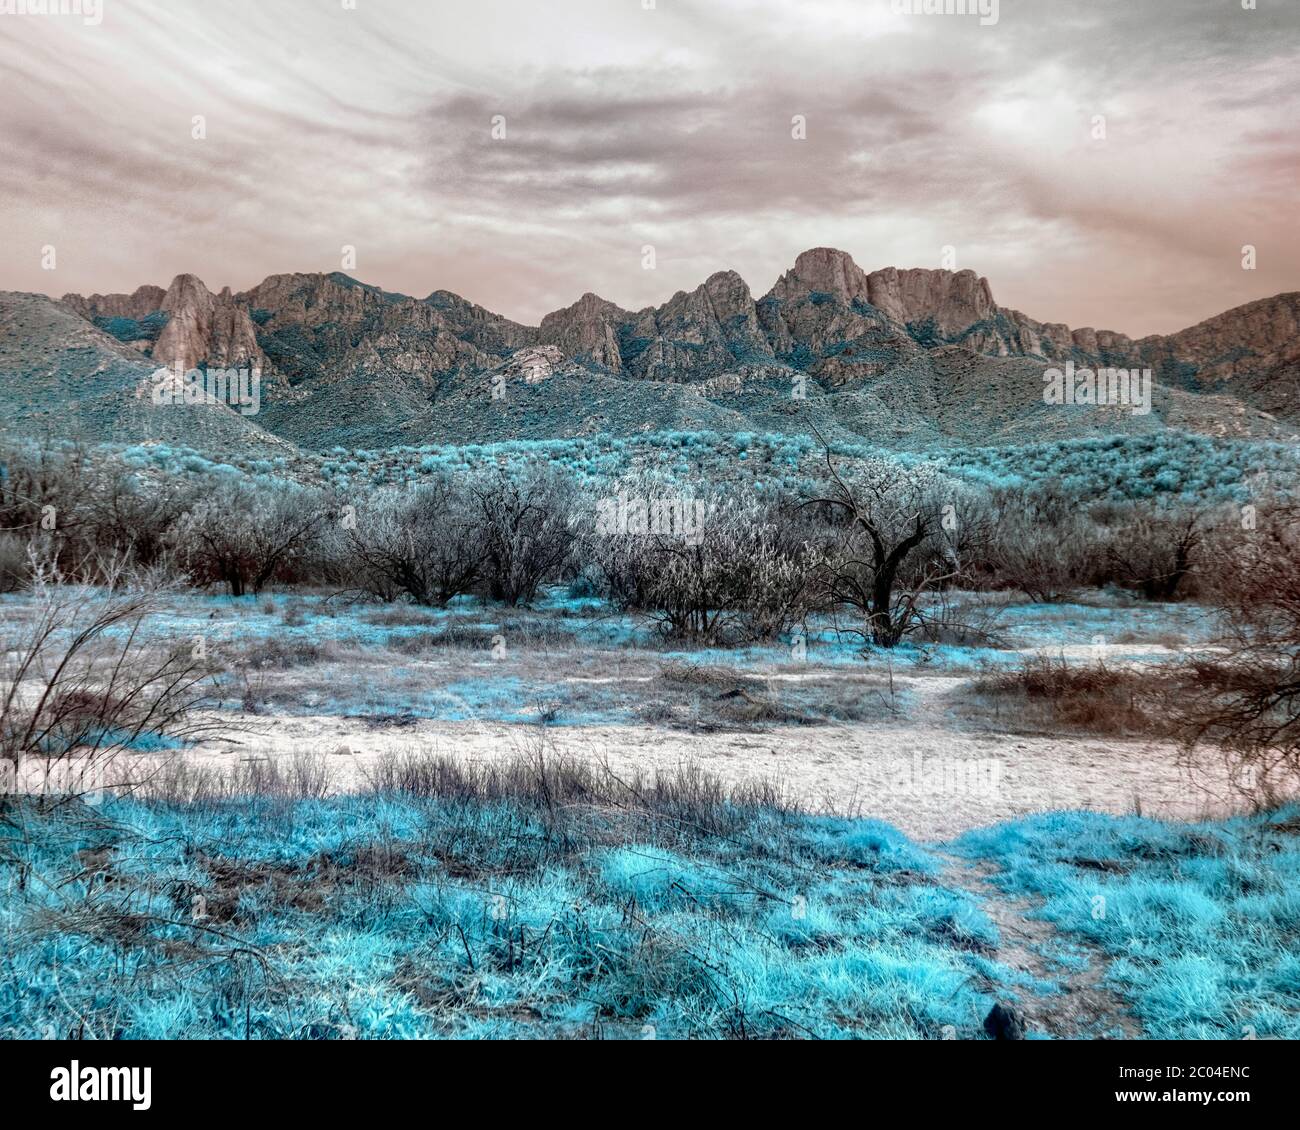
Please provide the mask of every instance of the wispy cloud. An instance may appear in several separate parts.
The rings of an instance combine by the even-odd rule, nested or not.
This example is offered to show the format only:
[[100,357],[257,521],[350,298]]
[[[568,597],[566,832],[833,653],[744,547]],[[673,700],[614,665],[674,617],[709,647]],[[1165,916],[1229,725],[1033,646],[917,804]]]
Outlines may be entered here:
[[[661,0],[649,11],[637,0],[478,0],[473,6],[361,0],[355,10],[309,1],[106,0],[102,26],[52,17],[5,17],[0,46],[0,193],[0,286],[53,292],[128,289],[193,270],[213,285],[249,286],[273,271],[337,269],[344,244],[357,247],[359,276],[413,294],[446,287],[511,316],[529,321],[593,288],[629,308],[660,301],[720,268],[736,268],[761,292],[807,245],[842,245],[866,267],[937,265],[943,246],[992,280],[998,300],[1042,318],[1142,333],[1176,329],[1233,304],[1300,285],[1300,239],[1295,228],[1300,7],[1268,4],[1253,12],[1219,0],[1002,0],[996,27],[963,17],[898,16],[886,0]],[[1241,271],[1240,247],[1257,246],[1259,270]],[[57,246],[59,270],[40,269],[42,245]],[[641,247],[657,249],[658,269],[642,270]],[[796,114],[806,119],[806,139],[792,136]],[[207,137],[192,137],[194,116],[202,115]],[[494,116],[504,115],[506,137],[493,137]]]

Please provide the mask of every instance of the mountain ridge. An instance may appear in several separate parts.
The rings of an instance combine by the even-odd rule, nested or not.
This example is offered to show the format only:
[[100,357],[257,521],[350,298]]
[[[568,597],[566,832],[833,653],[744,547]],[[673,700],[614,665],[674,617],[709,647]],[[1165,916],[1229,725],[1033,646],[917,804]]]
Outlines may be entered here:
[[[846,307],[856,302],[871,306],[907,328],[921,344],[960,344],[990,356],[1022,356],[1103,364],[1144,363],[1179,353],[1178,343],[1188,343],[1232,317],[1254,309],[1269,309],[1288,299],[1289,340],[1294,340],[1300,292],[1289,292],[1241,304],[1174,333],[1134,338],[1118,331],[1040,321],[1019,310],[997,304],[988,279],[971,270],[886,267],[867,273],[846,252],[822,246],[803,252],[764,297],[756,299],[742,277],[732,270],[718,270],[693,291],[680,290],[660,305],[630,310],[589,291],[569,306],[550,312],[535,327],[516,322],[449,291],[437,289],[424,299],[382,290],[339,272],[274,274],[248,290],[232,295],[228,288],[213,296],[219,308],[229,300],[248,309],[266,308],[267,296],[283,290],[286,283],[335,283],[401,305],[424,304],[452,316],[452,330],[478,323],[477,344],[489,343],[486,352],[545,344],[558,344],[572,358],[583,356],[614,370],[626,368],[618,335],[633,339],[667,313],[726,287],[730,297],[728,317],[752,315],[760,304],[797,295],[831,295]],[[167,289],[145,284],[131,294],[64,295],[58,300],[90,319],[121,316],[139,319],[156,310],[166,310],[171,300],[157,301],[196,276],[180,275]],[[743,335],[751,346],[762,350],[757,336]]]
[[[847,252],[821,246],[808,250],[758,299],[736,271],[722,270],[659,305],[630,311],[590,291],[530,327],[439,289],[423,299],[387,291],[339,272],[273,274],[245,292],[212,291],[194,275],[180,275],[166,288],[144,285],[128,295],[65,295],[57,304],[130,350],[142,365],[252,367],[263,371],[264,407],[258,422],[267,432],[308,447],[362,436],[369,445],[499,435],[507,422],[522,435],[588,434],[601,428],[626,433],[697,424],[703,427],[746,421],[780,431],[805,404],[831,430],[896,442],[968,442],[989,433],[1035,439],[1061,432],[1131,431],[1154,425],[1102,406],[1041,413],[1043,373],[1050,366],[1152,368],[1156,384],[1154,426],[1181,426],[1223,435],[1291,438],[1300,419],[1300,292],[1245,303],[1177,333],[1132,339],[1116,332],[1041,322],[997,303],[988,279],[970,270],[889,267],[867,272]],[[537,417],[525,417],[502,396],[514,389]]]

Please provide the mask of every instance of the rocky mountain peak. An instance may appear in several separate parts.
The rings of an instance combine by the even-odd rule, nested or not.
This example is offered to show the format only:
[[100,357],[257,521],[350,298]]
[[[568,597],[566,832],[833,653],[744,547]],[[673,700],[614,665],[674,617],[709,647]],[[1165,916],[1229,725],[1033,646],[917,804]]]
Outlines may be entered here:
[[163,288],[151,285],[142,285],[130,294],[93,294],[87,297],[75,294],[65,294],[60,301],[64,305],[89,320],[97,318],[121,318],[139,320],[161,309],[166,292]]
[[168,314],[168,320],[153,347],[152,356],[156,364],[186,371],[204,365],[228,368],[250,367],[263,368],[265,360],[246,308],[237,302],[228,287],[215,297],[197,276],[183,273],[173,280],[164,297],[161,309]]
[[855,298],[865,298],[867,294],[867,276],[848,253],[830,247],[820,247],[805,251],[798,256],[794,268],[783,277],[783,282],[798,283],[808,292],[831,294],[843,305],[850,305]]
[[589,291],[571,306],[547,315],[542,321],[539,333],[539,343],[543,345],[556,345],[568,357],[586,359],[615,371],[622,368],[622,359],[619,347],[617,327],[620,322],[631,317],[625,310]]
[[204,306],[210,306],[214,301],[214,297],[203,282],[195,275],[187,274],[176,275],[167,289],[161,308],[170,313],[187,309],[194,309]]
[[710,276],[700,289],[707,295],[719,320],[738,315],[752,315],[755,310],[754,298],[746,281],[736,271],[721,271]]

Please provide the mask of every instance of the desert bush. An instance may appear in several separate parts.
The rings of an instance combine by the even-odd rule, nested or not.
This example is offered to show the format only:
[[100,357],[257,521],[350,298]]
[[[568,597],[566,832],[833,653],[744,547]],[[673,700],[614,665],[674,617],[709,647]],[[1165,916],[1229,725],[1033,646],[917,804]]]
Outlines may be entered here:
[[558,472],[538,467],[516,476],[503,467],[480,475],[466,484],[483,541],[483,577],[490,597],[511,606],[532,603],[543,584],[559,578],[579,534],[575,493],[571,480]]
[[305,559],[328,514],[322,493],[290,484],[268,485],[243,480],[221,485],[193,500],[191,509],[181,515],[168,533],[168,541],[197,584],[224,583],[233,597],[259,593],[274,579],[294,580],[293,567]]
[[813,607],[816,559],[809,546],[794,543],[782,537],[781,527],[768,524],[755,524],[739,548],[744,552],[743,585],[734,597],[738,635],[746,642],[759,642],[779,639],[802,624]]
[[0,448],[0,527],[12,531],[34,531],[41,528],[45,507],[51,507],[71,513],[77,509],[76,503],[89,492],[91,476],[88,469],[89,455],[84,449],[72,444],[13,444]]
[[[647,537],[642,560],[649,576],[649,611],[658,618],[665,633],[674,638],[710,642],[722,642],[746,594],[745,568],[742,562],[742,547],[751,543],[751,517],[744,508],[732,502],[714,503],[698,539],[661,532]],[[774,574],[781,570],[781,562],[769,558],[769,566]]]
[[1027,491],[996,491],[990,498],[991,537],[987,551],[988,572],[998,586],[1019,589],[1035,600],[1050,603],[1066,600],[1080,588],[1100,580],[1100,564],[1104,555],[1105,538],[1080,505],[1057,484],[1049,481]]
[[30,543],[18,534],[0,531],[0,593],[8,593],[18,591],[26,585],[30,572]]
[[[134,475],[109,466],[101,472],[83,502],[84,513],[75,530],[85,544],[78,555],[81,560],[95,562],[124,560],[133,566],[146,569],[167,568],[171,549],[167,537],[189,502],[188,488],[167,479],[143,483]],[[101,577],[112,565],[99,565],[93,572]]]
[[1262,519],[1254,529],[1238,522],[1232,533],[1215,538],[1216,557],[1207,569],[1213,573],[1212,599],[1222,615],[1223,633],[1219,642],[1227,654],[1191,659],[1191,685],[1169,706],[1189,751],[1205,742],[1216,743],[1228,751],[1259,790],[1268,791],[1279,773],[1290,776],[1300,771],[1300,510],[1276,500],[1258,509]]
[[482,575],[486,544],[486,529],[475,507],[476,498],[446,474],[412,492],[385,491],[373,496],[358,510],[355,528],[345,532],[344,540],[353,558],[359,585],[373,595],[386,601],[401,593],[420,606],[445,607],[450,600],[472,590]]
[[809,608],[812,594],[813,558],[810,545],[799,540],[798,513],[777,504],[764,505],[715,492],[701,497],[671,499],[653,494],[654,486],[642,484],[635,493],[647,513],[624,526],[598,522],[584,544],[598,592],[618,608],[645,612],[656,620],[667,637],[716,644],[775,639],[802,621]]
[[48,443],[16,445],[0,448],[0,530],[38,543],[41,557],[61,570],[64,575],[80,575],[84,554],[79,552],[86,543],[78,528],[90,508],[86,503],[92,492],[93,475],[89,452],[77,445]]
[[233,666],[242,669],[289,669],[314,665],[336,659],[339,651],[338,645],[332,641],[320,641],[296,635],[277,635],[255,640],[237,649],[222,649],[228,653]]

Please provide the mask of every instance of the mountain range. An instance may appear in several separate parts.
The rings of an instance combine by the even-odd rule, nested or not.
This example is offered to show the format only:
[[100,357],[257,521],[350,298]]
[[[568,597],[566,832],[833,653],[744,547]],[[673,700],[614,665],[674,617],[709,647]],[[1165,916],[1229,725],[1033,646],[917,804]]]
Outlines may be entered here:
[[[661,305],[631,312],[590,292],[533,326],[517,323],[444,290],[419,298],[384,291],[340,273],[273,275],[248,292],[212,291],[193,274],[128,294],[48,296],[0,292],[0,401],[5,427],[23,433],[73,434],[94,441],[183,443],[200,449],[261,451],[461,443],[666,430],[805,431],[814,423],[828,435],[906,449],[953,443],[987,445],[1172,427],[1208,435],[1294,440],[1300,427],[1300,292],[1247,303],[1176,334],[1133,339],[1120,333],[1041,322],[996,303],[989,282],[970,271],[887,268],[867,273],[846,252],[818,247],[803,253],[767,294],[757,299],[739,274],[725,270]],[[1125,408],[1044,404],[1044,371],[1070,361],[1081,367],[1151,368],[1156,383],[1150,415]],[[213,404],[157,408],[149,398],[152,376],[162,367],[260,368],[263,400],[255,417]]]

